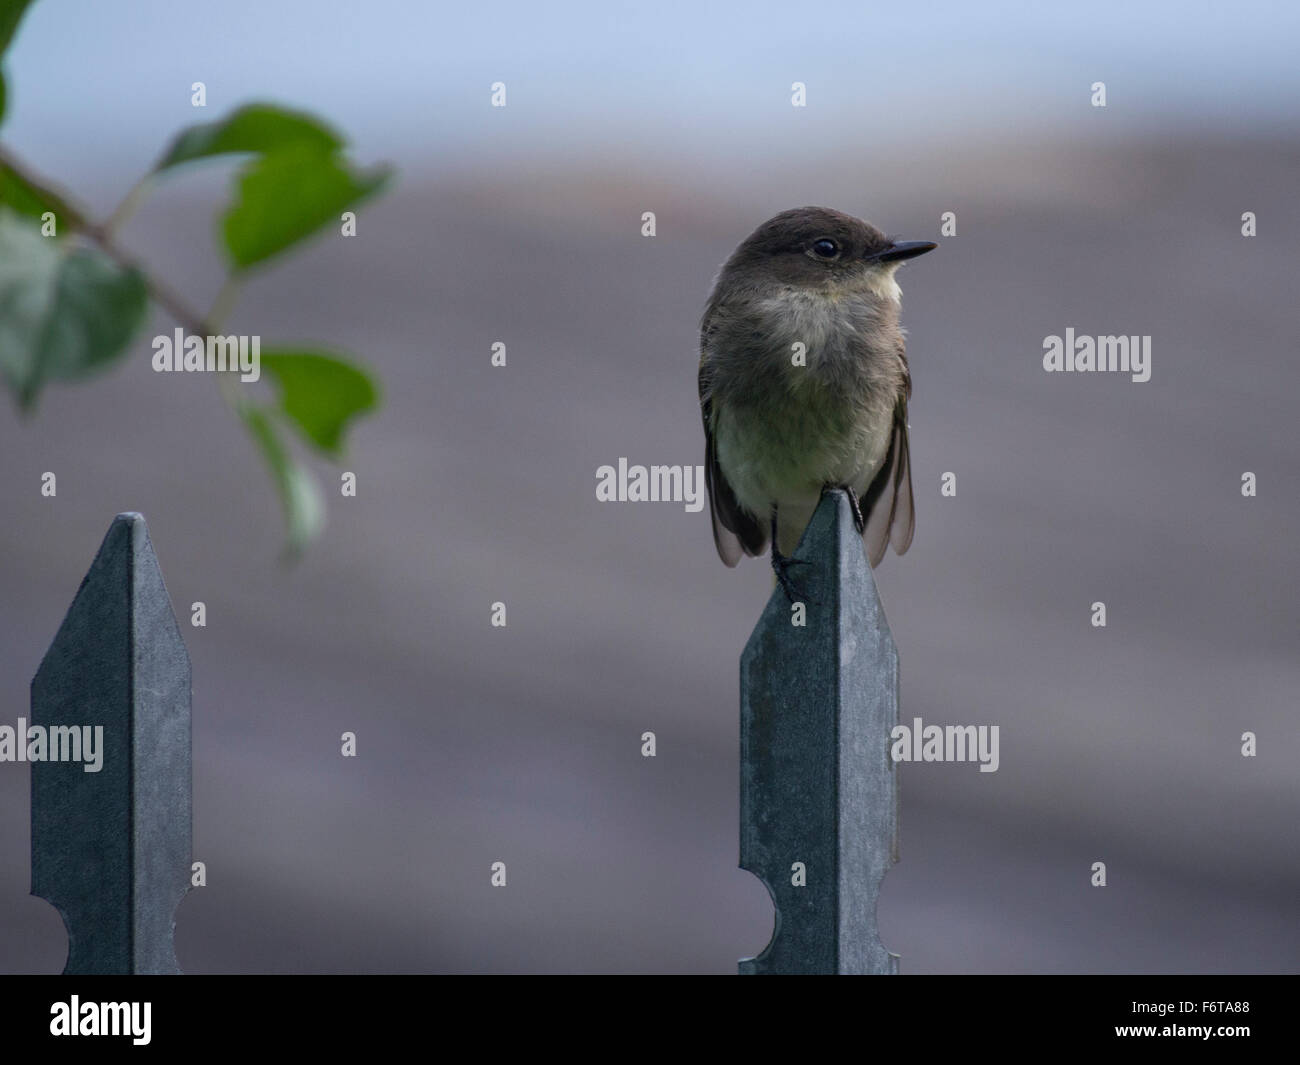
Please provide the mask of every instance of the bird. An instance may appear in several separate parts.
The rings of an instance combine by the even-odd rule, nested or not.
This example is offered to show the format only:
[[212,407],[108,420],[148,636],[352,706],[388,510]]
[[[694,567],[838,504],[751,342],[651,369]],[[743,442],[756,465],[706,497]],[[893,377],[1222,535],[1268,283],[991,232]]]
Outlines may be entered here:
[[895,275],[902,263],[939,247],[934,241],[898,241],[860,218],[827,207],[800,207],[772,216],[740,243],[718,272],[701,320],[698,386],[706,443],[705,475],[715,544],[722,562],[733,568],[743,556],[759,557],[769,548],[776,578],[792,602],[797,596],[788,571],[796,547],[824,492],[837,487],[847,491],[871,566],[878,565],[890,544],[900,556],[910,547],[915,523],[907,418],[911,381],[900,314],[901,293]]

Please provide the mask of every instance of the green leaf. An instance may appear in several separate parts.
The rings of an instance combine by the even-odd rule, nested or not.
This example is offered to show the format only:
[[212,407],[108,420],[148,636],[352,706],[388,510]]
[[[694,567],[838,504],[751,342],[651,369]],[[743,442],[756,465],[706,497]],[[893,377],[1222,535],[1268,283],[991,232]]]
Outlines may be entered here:
[[0,0],[0,57],[6,51],[26,10],[33,0]]
[[296,559],[324,526],[324,507],[318,486],[310,473],[295,462],[279,438],[275,423],[266,409],[252,405],[241,405],[240,413],[270,471],[280,499],[286,522],[285,554],[290,559]]
[[357,172],[342,157],[301,144],[257,158],[242,171],[238,179],[236,199],[221,221],[225,246],[236,269],[243,269],[261,262],[290,247],[328,225],[339,222],[342,211],[352,209],[377,192],[390,177],[390,169],[381,166],[368,172]]
[[309,443],[333,458],[341,457],[343,435],[352,419],[378,405],[378,391],[372,376],[356,365],[338,357],[310,351],[273,350],[261,352],[260,366],[274,378],[280,388],[280,409],[297,427]]
[[81,216],[54,191],[33,183],[11,167],[4,159],[0,156],[0,205],[8,207],[20,214],[39,220],[47,212],[54,212],[58,236],[62,236],[70,229],[83,224]]
[[230,153],[265,153],[298,144],[309,146],[323,152],[336,151],[342,147],[342,139],[313,115],[263,103],[256,103],[239,108],[223,119],[189,127],[177,135],[154,169],[160,171],[192,160]]
[[125,354],[131,339],[144,320],[149,303],[145,279],[135,270],[124,270],[101,252],[40,236],[39,228],[10,211],[0,208],[0,370],[23,410],[31,409],[43,384],[51,378],[73,379],[98,370]]

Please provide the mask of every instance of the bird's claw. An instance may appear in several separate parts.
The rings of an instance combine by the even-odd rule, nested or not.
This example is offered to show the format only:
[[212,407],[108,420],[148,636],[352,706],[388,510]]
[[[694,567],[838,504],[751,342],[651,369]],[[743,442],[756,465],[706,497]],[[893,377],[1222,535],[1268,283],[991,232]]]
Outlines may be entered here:
[[791,603],[800,601],[801,597],[797,593],[788,571],[791,566],[805,564],[805,560],[784,556],[773,548],[771,562],[777,581]]
[[860,536],[865,532],[865,520],[859,499],[854,489],[846,485],[842,486],[827,484],[822,488],[822,496],[833,490],[841,490],[846,493],[850,502],[854,520],[855,528]]

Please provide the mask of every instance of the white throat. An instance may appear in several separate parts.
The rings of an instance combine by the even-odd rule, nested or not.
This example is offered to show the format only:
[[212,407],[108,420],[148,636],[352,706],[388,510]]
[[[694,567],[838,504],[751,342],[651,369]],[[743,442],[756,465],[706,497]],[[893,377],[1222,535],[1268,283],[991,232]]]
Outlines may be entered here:
[[901,303],[901,290],[895,278],[895,274],[901,263],[887,263],[871,269],[866,276],[866,283],[868,290],[881,299],[891,300],[896,303]]

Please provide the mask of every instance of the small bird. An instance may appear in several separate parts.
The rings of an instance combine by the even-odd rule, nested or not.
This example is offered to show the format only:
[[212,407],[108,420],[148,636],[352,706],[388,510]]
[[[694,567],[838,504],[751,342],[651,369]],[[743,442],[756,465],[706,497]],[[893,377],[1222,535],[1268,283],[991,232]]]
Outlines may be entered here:
[[873,568],[891,543],[900,556],[910,545],[915,524],[908,447],[907,405],[911,389],[895,274],[901,263],[938,247],[933,241],[895,242],[870,223],[827,207],[804,207],[782,212],[764,223],[739,245],[720,271],[702,318],[699,394],[706,438],[706,474],[715,543],[723,563],[734,568],[743,554],[757,557],[771,544],[771,561],[778,580],[792,601],[796,596],[786,568],[825,489],[846,488]]

